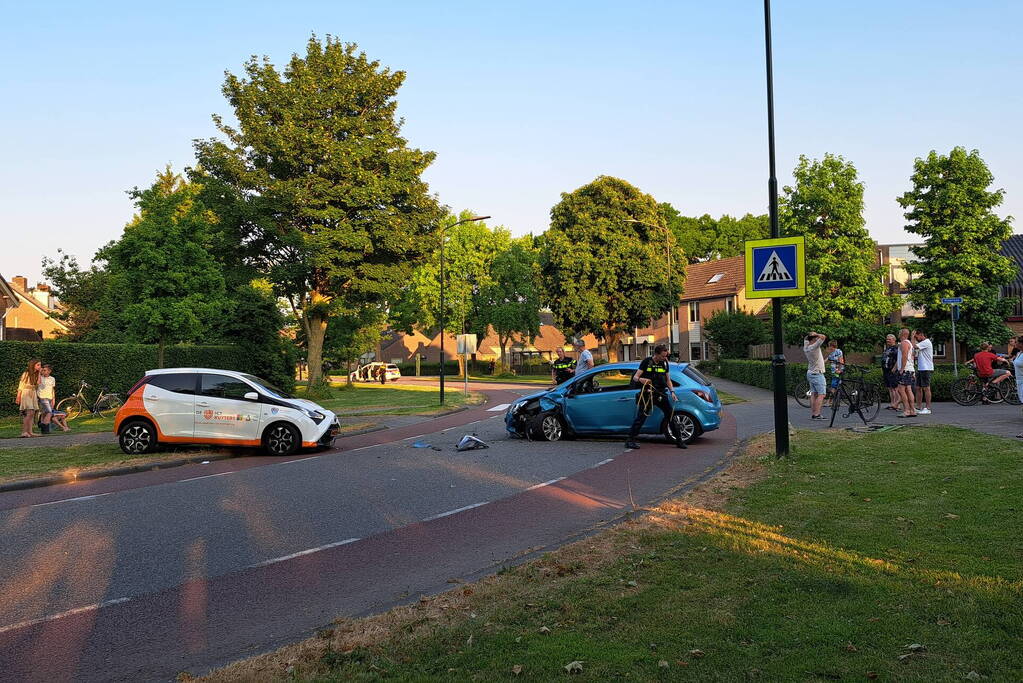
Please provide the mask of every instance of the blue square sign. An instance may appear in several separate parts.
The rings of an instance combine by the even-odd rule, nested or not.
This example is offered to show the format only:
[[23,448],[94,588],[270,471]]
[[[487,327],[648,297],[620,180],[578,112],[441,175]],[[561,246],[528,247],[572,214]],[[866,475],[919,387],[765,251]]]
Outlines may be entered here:
[[802,237],[750,241],[746,243],[746,297],[753,298],[804,296],[805,289],[804,241]]

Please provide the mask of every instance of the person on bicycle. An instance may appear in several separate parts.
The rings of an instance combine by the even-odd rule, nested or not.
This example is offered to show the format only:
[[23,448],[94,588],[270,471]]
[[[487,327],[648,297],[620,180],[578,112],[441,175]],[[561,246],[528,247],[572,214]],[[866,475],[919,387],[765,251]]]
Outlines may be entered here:
[[845,364],[843,352],[839,347],[838,339],[831,339],[828,344],[826,358],[832,375],[828,392],[828,399],[829,403],[835,401],[838,387],[841,383],[841,376],[845,368]]
[[932,342],[928,338],[927,333],[921,330],[916,330],[913,335],[917,354],[917,386],[915,394],[915,400],[918,414],[931,415],[932,394],[931,389],[931,378],[934,370]]
[[[996,385],[1008,377],[1008,371],[1003,368],[996,368],[995,365],[1002,365],[1004,362],[999,356],[992,352],[992,344],[985,342],[980,345],[980,350],[973,356],[973,360],[978,378],[986,385],[988,383]],[[982,399],[982,403],[991,403],[985,395]]]

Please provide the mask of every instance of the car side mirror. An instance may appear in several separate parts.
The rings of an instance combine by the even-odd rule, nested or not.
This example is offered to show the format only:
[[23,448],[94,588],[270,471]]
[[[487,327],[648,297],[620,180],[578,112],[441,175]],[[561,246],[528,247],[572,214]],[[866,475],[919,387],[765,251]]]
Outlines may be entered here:
[[243,399],[251,401],[259,401],[259,396],[257,392],[251,392],[251,391],[244,394]]

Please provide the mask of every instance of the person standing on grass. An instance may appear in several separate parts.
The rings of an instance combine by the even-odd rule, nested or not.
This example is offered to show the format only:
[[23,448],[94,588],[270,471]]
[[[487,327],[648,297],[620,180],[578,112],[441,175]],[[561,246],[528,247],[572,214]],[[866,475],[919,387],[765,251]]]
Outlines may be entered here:
[[825,366],[820,347],[825,340],[825,336],[812,331],[805,336],[803,350],[807,359],[807,372],[806,377],[811,389],[811,420],[824,420],[821,410],[826,390],[825,385],[824,372]]
[[915,401],[917,412],[924,415],[931,414],[931,379],[934,369],[932,343],[925,331],[917,330],[913,335],[916,342],[917,362]]
[[889,392],[890,405],[885,408],[891,410],[899,410],[899,399],[897,390],[898,386],[898,377],[895,371],[895,367],[897,359],[897,349],[898,340],[894,334],[887,334],[885,342],[885,346],[881,356],[882,372],[885,385]]
[[41,363],[37,360],[30,360],[27,369],[20,377],[15,401],[19,406],[19,411],[22,418],[22,430],[20,437],[25,438],[39,436],[32,431],[39,408],[37,393]]
[[578,358],[575,370],[575,375],[578,376],[590,369],[594,367],[594,363],[592,353],[585,348],[585,342],[578,338],[574,340],[573,345],[578,354]]
[[827,351],[828,349],[827,359],[832,376],[828,393],[828,397],[829,403],[834,401],[836,397],[838,387],[841,383],[841,375],[844,370],[845,363],[843,353],[839,346],[837,339],[831,339],[828,344]]
[[913,359],[913,344],[909,341],[910,331],[906,328],[901,328],[899,335],[899,340],[896,367],[899,378],[899,385],[897,389],[905,410],[899,417],[908,418],[917,416],[914,406],[915,369]]
[[40,369],[39,382],[37,388],[37,395],[40,413],[40,419],[39,424],[41,433],[46,434],[50,433],[50,425],[54,411],[55,391],[55,379],[52,375],[52,366],[49,364],[43,364]]

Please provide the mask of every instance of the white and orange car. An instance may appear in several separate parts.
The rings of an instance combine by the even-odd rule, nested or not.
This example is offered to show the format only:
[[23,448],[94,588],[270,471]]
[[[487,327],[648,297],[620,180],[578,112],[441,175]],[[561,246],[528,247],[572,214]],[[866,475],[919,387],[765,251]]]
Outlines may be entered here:
[[125,402],[116,415],[114,430],[124,453],[136,455],[152,452],[160,443],[260,447],[271,455],[289,455],[304,447],[330,447],[341,428],[335,414],[310,401],[293,397],[261,379],[249,374],[226,370],[199,368],[152,369],[131,389]]

